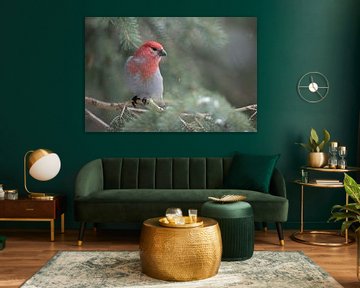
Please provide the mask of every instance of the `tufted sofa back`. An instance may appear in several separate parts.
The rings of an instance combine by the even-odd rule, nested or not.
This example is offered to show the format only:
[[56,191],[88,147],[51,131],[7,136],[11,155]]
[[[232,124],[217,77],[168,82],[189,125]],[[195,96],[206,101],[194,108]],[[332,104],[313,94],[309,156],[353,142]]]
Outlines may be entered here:
[[229,169],[232,161],[231,157],[225,158],[220,157],[216,158],[106,158],[102,159],[103,179],[104,189],[214,189],[222,187],[224,177]]

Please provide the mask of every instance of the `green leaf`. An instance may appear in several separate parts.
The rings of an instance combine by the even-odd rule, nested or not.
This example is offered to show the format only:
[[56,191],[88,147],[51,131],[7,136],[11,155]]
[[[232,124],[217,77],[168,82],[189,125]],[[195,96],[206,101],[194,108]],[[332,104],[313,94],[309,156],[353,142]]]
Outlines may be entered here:
[[352,219],[357,219],[358,215],[350,212],[334,212],[333,214],[332,212],[332,216],[328,219],[330,220],[334,220],[337,221],[342,220],[347,218]]
[[305,149],[309,151],[310,152],[312,152],[312,148],[310,144],[308,143],[304,144],[306,143],[294,143],[300,145],[301,146]]
[[349,211],[357,215],[360,215],[360,211],[358,207],[357,209],[357,204],[355,203],[351,203],[347,205],[334,205],[332,208],[332,214],[334,210],[335,213],[337,208],[338,210],[339,211]]
[[344,185],[346,193],[358,204],[360,204],[360,187],[352,177],[345,173],[344,174]]
[[310,131],[311,138],[317,145],[319,140],[318,135],[315,129],[313,128],[311,128],[311,133]]
[[319,151],[316,152],[320,152],[324,150],[324,146],[325,144],[324,140],[317,146],[319,147],[317,147]]
[[331,211],[331,217],[327,220],[336,222],[339,221],[343,221],[343,223],[344,227],[348,227],[352,224],[357,222],[360,223],[360,210],[356,209],[356,203],[352,203],[348,205],[334,205]]
[[324,144],[326,144],[330,139],[330,132],[329,134],[328,130],[324,129],[323,131],[324,137]]
[[341,232],[344,233],[345,230],[350,228],[351,225],[359,221],[357,220],[354,220],[350,221],[344,221],[342,224],[341,228]]

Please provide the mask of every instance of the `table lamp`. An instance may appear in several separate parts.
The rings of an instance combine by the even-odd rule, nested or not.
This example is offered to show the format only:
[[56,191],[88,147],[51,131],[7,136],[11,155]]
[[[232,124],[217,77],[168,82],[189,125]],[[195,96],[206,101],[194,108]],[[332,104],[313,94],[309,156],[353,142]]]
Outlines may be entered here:
[[27,175],[27,170],[29,170],[29,174],[34,178],[40,181],[46,181],[50,180],[56,176],[60,170],[61,162],[59,156],[51,151],[46,149],[38,149],[36,150],[31,150],[27,152],[24,157],[24,186],[27,193],[30,198],[45,199],[52,200],[53,196],[40,193],[30,192],[27,187],[27,183],[26,179]]

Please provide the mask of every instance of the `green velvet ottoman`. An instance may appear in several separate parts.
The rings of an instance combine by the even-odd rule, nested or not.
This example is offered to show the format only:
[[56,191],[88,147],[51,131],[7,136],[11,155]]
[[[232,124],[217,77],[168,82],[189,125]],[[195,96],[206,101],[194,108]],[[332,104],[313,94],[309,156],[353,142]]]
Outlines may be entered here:
[[223,204],[219,202],[207,201],[201,206],[201,216],[216,219],[219,224],[221,232],[223,247],[222,260],[228,261],[245,260],[252,257],[254,249],[254,220],[252,207],[249,203],[240,201]]

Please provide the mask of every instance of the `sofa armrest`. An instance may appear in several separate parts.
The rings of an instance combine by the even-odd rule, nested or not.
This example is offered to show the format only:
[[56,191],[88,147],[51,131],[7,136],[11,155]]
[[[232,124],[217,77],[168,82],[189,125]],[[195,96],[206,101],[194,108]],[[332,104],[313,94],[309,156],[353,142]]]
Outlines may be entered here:
[[75,200],[83,197],[87,196],[93,192],[103,190],[103,168],[101,159],[96,159],[84,165],[80,170],[77,175],[75,182]]
[[286,190],[286,186],[284,178],[281,172],[276,168],[275,168],[271,179],[269,193],[273,195],[282,197],[287,198]]

